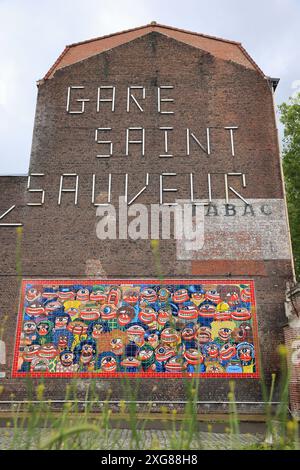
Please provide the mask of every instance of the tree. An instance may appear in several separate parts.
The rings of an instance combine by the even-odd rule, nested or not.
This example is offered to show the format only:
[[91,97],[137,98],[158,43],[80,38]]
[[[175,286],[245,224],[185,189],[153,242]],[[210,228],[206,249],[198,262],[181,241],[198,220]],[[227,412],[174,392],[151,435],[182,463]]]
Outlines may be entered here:
[[294,98],[290,98],[288,102],[280,105],[279,108],[281,114],[280,119],[284,126],[283,153],[283,168],[285,179],[289,217],[296,272],[297,278],[300,279],[300,93]]

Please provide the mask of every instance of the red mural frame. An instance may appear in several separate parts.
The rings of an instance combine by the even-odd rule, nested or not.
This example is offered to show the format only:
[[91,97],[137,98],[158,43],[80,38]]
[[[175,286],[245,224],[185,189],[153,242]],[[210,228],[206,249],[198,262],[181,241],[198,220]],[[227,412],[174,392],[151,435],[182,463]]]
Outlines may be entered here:
[[[166,279],[162,280],[149,278],[139,279],[66,279],[62,278],[58,279],[22,279],[21,294],[19,306],[12,371],[12,378],[59,378],[63,379],[76,378],[104,378],[111,379],[124,377],[129,378],[139,378],[148,379],[159,378],[172,379],[185,378],[189,379],[194,378],[219,378],[228,379],[232,378],[253,379],[260,379],[260,358],[258,334],[258,328],[254,287],[254,281],[247,279],[182,279]],[[117,372],[113,373],[97,372],[53,373],[46,372],[42,373],[28,372],[22,372],[18,371],[18,360],[23,318],[23,307],[25,295],[25,289],[28,282],[37,285],[49,284],[54,285],[67,285],[78,284],[82,285],[99,284],[107,284],[112,285],[123,284],[134,285],[139,284],[162,285],[191,284],[195,285],[216,284],[247,284],[250,288],[252,313],[253,331],[253,341],[255,349],[256,367],[256,371],[252,373],[208,373],[204,372],[200,373],[173,373],[139,372],[135,373]]]

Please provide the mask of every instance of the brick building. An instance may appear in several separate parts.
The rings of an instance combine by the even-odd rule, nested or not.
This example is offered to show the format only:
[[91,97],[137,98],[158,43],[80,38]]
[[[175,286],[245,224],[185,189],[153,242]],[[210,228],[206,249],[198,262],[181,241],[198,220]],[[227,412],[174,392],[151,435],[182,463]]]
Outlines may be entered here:
[[[179,401],[183,399],[185,382],[194,372],[201,381],[199,401],[207,403],[213,409],[219,409],[227,399],[229,378],[237,379],[236,396],[243,410],[257,409],[262,401],[259,359],[267,382],[279,366],[277,346],[284,341],[283,329],[286,324],[284,309],[286,282],[294,279],[273,98],[278,80],[267,77],[239,43],[151,23],[142,27],[68,46],[39,84],[29,177],[0,177],[1,290],[0,294],[1,318],[6,317],[3,339],[6,347],[6,364],[1,365],[5,394],[15,393],[21,400],[26,394],[26,377],[46,375],[48,397],[63,398],[70,370],[84,382],[89,377],[97,382],[104,398],[109,387],[115,400],[124,395],[116,377],[124,374],[143,377],[139,400]],[[200,203],[204,213],[204,246],[191,249],[185,240],[160,239],[158,245],[151,244],[150,224],[147,239],[118,238],[102,240],[96,234],[98,204],[112,203],[117,207],[120,196],[125,196],[125,204],[170,204],[180,200]],[[119,339],[116,331],[124,335],[122,360],[137,360],[132,369],[108,348],[94,351],[93,368],[80,365],[81,344],[88,344],[90,329],[75,341],[74,319],[83,322],[82,310],[88,304],[110,341]],[[154,315],[154,323],[145,323],[138,316],[132,326],[144,327],[145,338],[139,344],[134,335],[128,339],[128,329],[110,325],[104,306],[110,310],[125,307],[139,316],[138,308]],[[74,335],[65,350],[77,349],[78,359],[73,368],[49,365],[53,357],[43,350],[45,344],[54,347],[56,365],[62,351],[56,341],[57,334],[56,314],[60,318],[67,312],[68,331]],[[119,374],[105,373],[103,358],[117,360]],[[157,323],[158,311],[168,305],[171,321],[163,326]],[[148,370],[140,356],[144,344],[154,357]],[[125,302],[126,286],[139,294],[139,303]],[[49,338],[43,342],[40,335],[43,316],[47,317]],[[157,361],[157,349],[160,345],[170,354],[164,362]],[[206,344],[217,344],[218,361],[213,362]],[[193,339],[189,347],[182,331],[187,327],[192,329]],[[195,364],[187,359],[191,350],[201,351]],[[152,348],[148,343],[149,335],[156,331],[159,339]],[[88,298],[77,305],[79,292],[88,289]],[[167,326],[174,336],[172,341],[161,338]],[[219,359],[225,348],[233,348],[234,355]],[[175,292],[188,291],[188,297],[181,303]],[[156,297],[147,300],[145,289]],[[218,330],[225,330],[226,339],[220,337]],[[73,318],[70,308],[80,309]],[[122,228],[123,221],[118,218],[117,227]],[[234,340],[234,334],[241,334],[241,340]],[[164,302],[165,290],[171,301]],[[49,301],[59,303],[50,308]]]

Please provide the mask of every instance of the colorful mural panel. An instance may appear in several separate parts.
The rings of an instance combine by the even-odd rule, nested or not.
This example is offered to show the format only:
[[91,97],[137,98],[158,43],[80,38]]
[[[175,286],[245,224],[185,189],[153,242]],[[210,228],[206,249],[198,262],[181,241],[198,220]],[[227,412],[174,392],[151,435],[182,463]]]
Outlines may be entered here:
[[118,377],[126,375],[132,377],[163,377],[168,378],[198,376],[205,377],[227,377],[254,378],[259,376],[255,302],[253,281],[221,280],[100,280],[23,280],[19,313],[13,370],[13,377],[77,377]]

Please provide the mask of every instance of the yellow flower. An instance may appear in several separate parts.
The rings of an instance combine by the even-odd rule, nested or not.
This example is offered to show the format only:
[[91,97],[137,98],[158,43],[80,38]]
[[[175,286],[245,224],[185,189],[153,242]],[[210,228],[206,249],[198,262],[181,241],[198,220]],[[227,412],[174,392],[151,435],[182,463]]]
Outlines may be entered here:
[[280,344],[278,347],[277,352],[278,350],[279,355],[285,357],[287,354],[287,349],[285,345],[284,344]]
[[45,389],[45,385],[44,384],[40,384],[36,387],[36,391],[37,399],[40,401],[44,400],[43,399],[43,397]]
[[156,240],[152,239],[150,243],[152,251],[153,250],[158,250],[159,246],[159,240]]

